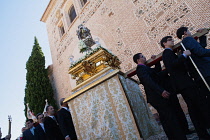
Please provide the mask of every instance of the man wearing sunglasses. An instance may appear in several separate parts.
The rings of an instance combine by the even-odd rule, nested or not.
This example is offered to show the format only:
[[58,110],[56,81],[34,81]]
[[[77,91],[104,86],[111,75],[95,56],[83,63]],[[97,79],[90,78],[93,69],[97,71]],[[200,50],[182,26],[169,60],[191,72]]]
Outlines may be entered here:
[[178,101],[177,97],[173,98],[174,96],[166,90],[163,87],[161,83],[162,79],[160,75],[162,75],[162,73],[157,73],[161,71],[161,67],[159,62],[156,64],[155,68],[151,68],[145,65],[146,59],[142,53],[138,53],[133,56],[133,60],[137,65],[136,73],[141,83],[144,87],[147,99],[147,102],[151,104],[157,111],[159,113],[160,119],[161,122],[164,130],[169,140],[187,140],[186,136],[182,130],[181,124],[180,124],[176,113],[175,110],[173,102],[171,102],[171,99],[177,99],[177,101]]

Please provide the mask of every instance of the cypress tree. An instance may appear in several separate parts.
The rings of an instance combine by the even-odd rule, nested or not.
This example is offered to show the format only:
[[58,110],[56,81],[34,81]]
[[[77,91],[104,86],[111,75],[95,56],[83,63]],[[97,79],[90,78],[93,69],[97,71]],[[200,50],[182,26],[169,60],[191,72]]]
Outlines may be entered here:
[[49,80],[48,75],[47,69],[45,67],[45,57],[40,46],[39,45],[37,38],[35,36],[35,40],[34,45],[32,50],[31,55],[28,60],[26,64],[27,73],[26,74],[26,79],[25,96],[24,100],[25,108],[25,116],[27,111],[26,104],[27,103],[29,103],[29,107],[33,112],[36,116],[37,113],[42,113],[45,105],[45,99],[47,99],[49,104],[53,106],[56,110],[57,106],[53,97],[53,92],[52,87]]

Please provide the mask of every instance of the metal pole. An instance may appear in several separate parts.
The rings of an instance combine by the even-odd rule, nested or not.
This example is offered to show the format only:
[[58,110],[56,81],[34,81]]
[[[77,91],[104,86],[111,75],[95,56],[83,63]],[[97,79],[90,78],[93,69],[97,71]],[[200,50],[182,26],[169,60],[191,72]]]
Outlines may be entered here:
[[[190,59],[195,68],[203,81],[210,92],[210,88],[208,84],[203,76],[197,66],[193,60],[191,56],[188,56]],[[186,51],[186,49],[182,42],[180,43],[184,50]]]

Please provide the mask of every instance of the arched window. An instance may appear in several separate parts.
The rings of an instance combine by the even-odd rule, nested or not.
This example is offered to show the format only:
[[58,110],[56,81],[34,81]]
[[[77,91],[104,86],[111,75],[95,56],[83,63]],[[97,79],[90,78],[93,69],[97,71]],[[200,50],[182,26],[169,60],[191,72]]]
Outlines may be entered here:
[[69,13],[70,22],[72,22],[76,17],[77,16],[76,13],[74,6],[70,6],[72,7],[69,9],[68,15]]
[[82,7],[86,4],[87,0],[81,0]]

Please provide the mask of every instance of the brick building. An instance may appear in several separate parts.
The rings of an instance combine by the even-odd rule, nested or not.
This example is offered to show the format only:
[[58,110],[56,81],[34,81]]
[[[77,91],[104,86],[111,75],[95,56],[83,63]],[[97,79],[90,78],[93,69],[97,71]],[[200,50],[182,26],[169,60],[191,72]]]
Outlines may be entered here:
[[[191,28],[189,28],[194,34],[197,28],[206,28],[210,27],[210,4],[209,0],[50,0],[49,4],[46,9],[41,19],[41,21],[45,22],[47,29],[53,64],[49,67],[51,75],[51,79],[57,101],[62,97],[68,97],[71,93],[71,89],[75,86],[75,82],[68,73],[70,62],[69,58],[73,56],[75,61],[82,56],[79,52],[78,43],[79,41],[76,32],[78,25],[83,24],[90,29],[93,39],[98,40],[102,45],[104,47],[112,51],[122,61],[121,70],[125,72],[136,66],[131,59],[134,53],[141,52],[149,58],[153,54],[158,54],[163,50],[158,43],[163,36],[170,35],[175,36],[176,29],[183,25]],[[174,39],[178,42],[177,38]],[[210,39],[208,34],[208,40]]]

